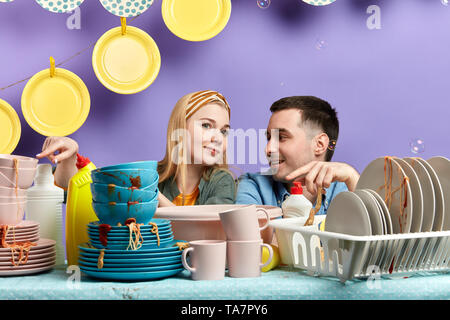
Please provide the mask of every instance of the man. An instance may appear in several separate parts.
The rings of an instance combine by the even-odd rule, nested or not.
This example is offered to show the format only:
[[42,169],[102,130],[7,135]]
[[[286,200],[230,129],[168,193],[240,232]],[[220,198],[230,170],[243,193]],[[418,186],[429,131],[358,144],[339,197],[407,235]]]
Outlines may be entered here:
[[319,186],[323,188],[322,205],[318,214],[325,214],[333,198],[341,191],[354,191],[359,178],[359,173],[348,164],[331,161],[338,138],[339,124],[336,112],[328,102],[312,96],[294,96],[280,99],[273,104],[270,109],[272,113],[267,129],[267,145],[265,151],[273,174],[249,173],[242,175],[239,179],[238,189],[236,199],[236,204],[250,204],[280,206],[288,195],[294,180],[302,183],[305,197],[315,205]]

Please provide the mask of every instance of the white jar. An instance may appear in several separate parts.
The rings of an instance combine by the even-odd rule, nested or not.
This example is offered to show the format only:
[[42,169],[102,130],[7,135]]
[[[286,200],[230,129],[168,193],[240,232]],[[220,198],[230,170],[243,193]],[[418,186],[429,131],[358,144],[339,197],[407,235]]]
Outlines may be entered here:
[[310,212],[313,205],[303,194],[302,186],[300,182],[294,182],[294,187],[291,188],[291,195],[282,203],[282,207],[283,217],[287,218],[309,217]]
[[54,185],[54,178],[51,164],[38,164],[37,171],[33,186],[27,190],[27,203],[25,211],[26,216],[26,220],[34,221],[39,223],[39,230],[40,238],[51,239],[56,241],[56,265],[61,265],[65,263],[65,253],[63,241],[63,220],[62,205],[64,201],[64,190]]

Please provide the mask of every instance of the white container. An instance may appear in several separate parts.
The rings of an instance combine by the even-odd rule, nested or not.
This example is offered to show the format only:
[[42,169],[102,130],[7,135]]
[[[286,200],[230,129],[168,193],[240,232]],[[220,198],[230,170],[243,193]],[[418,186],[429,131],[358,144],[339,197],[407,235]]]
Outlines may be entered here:
[[445,272],[450,270],[450,231],[430,232],[368,236],[355,236],[317,230],[317,226],[303,226],[301,218],[276,219],[269,223],[275,230],[282,260],[292,267],[307,270],[310,275],[323,276],[333,276],[338,278],[343,282],[356,278],[367,278],[373,276],[399,276],[409,275],[420,272]]
[[26,216],[26,220],[37,221],[40,225],[39,230],[40,238],[51,239],[56,241],[56,263],[61,265],[65,263],[65,255],[63,241],[62,205],[64,201],[64,190],[56,186],[55,187],[51,164],[38,164],[37,171],[33,186],[27,190],[27,203],[25,211]]
[[282,203],[282,207],[283,217],[286,218],[309,217],[310,212],[313,205],[303,194],[302,186],[300,182],[294,182],[294,187],[291,188],[291,195]]

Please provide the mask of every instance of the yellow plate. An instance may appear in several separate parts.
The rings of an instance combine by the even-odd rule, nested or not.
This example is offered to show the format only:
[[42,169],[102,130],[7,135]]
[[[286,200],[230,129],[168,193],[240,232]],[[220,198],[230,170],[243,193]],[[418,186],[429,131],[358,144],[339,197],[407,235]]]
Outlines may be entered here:
[[162,7],[162,14],[165,24],[172,33],[185,40],[192,41],[204,41],[212,38],[222,31],[227,24],[231,14],[231,0],[163,0]]
[[45,136],[63,136],[70,135],[81,127],[87,118],[90,108],[90,97],[88,89],[82,80],[75,74],[65,69],[56,68],[54,77],[50,77],[50,69],[46,69],[34,75],[27,83],[22,94],[22,111],[25,119],[32,129]]
[[99,80],[105,87],[114,92],[122,94],[133,94],[144,90],[153,83],[159,72],[161,64],[161,56],[157,45],[153,39],[144,31],[136,27],[126,26],[126,35],[122,35],[122,27],[117,27],[109,30],[98,40],[94,48],[92,58],[93,68],[96,75]]
[[21,125],[20,120],[16,112],[13,107],[4,100],[0,99],[0,154],[9,154],[13,152],[17,145],[19,141],[21,134]]

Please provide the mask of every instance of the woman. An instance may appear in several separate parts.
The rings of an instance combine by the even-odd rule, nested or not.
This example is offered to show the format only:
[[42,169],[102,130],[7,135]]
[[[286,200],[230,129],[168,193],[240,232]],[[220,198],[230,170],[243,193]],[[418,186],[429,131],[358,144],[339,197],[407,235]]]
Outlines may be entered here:
[[[228,168],[226,160],[227,136],[229,131],[230,109],[228,102],[218,91],[206,90],[188,94],[179,99],[174,108],[170,117],[167,132],[166,153],[164,159],[158,162],[159,184],[159,206],[220,204],[234,204],[236,188],[234,179]],[[55,171],[55,183],[63,188],[67,188],[70,179],[77,171],[76,164],[77,160],[78,144],[72,139],[65,137],[48,137],[44,143],[42,152],[35,157],[40,158],[47,157],[58,166]],[[59,154],[55,155],[58,150]]]

